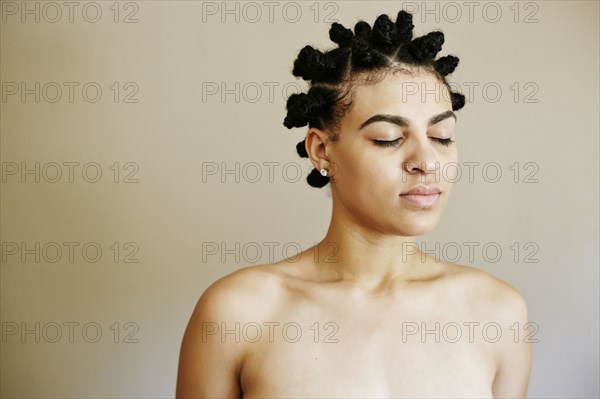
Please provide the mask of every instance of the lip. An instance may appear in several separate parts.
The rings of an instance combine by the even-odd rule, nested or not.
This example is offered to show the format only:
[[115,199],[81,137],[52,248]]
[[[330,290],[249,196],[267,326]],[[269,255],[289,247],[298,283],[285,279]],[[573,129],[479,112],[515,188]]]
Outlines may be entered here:
[[441,195],[441,190],[436,186],[432,185],[432,186],[419,185],[412,188],[404,193],[400,194],[401,198],[415,206],[423,208],[427,208],[433,206],[438,200]]
[[401,196],[408,195],[425,195],[440,194],[441,192],[440,188],[438,186],[432,185],[427,186],[425,185],[418,185],[405,192],[400,194]]

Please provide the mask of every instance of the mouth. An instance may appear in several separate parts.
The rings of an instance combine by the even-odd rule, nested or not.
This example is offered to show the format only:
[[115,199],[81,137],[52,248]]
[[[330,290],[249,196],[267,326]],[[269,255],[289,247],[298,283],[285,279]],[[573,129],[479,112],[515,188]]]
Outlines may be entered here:
[[441,191],[436,193],[426,194],[401,194],[400,198],[415,206],[422,208],[428,208],[433,206],[438,200],[441,195]]

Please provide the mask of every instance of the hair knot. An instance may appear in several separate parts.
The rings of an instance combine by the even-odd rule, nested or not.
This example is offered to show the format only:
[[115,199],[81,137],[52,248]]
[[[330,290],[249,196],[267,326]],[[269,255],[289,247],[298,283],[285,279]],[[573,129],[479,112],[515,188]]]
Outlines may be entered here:
[[326,185],[330,180],[330,178],[326,176],[321,175],[321,174],[315,167],[309,174],[307,177],[307,181],[309,185],[316,188],[320,188]]
[[398,14],[395,22],[397,31],[397,39],[399,44],[404,44],[410,42],[412,39],[414,26],[413,21],[413,16],[409,13],[404,10],[400,10]]
[[296,127],[301,127],[309,124],[310,127],[314,127],[321,128],[321,120],[328,122],[332,119],[332,110],[335,103],[335,95],[333,90],[320,87],[313,87],[306,93],[302,93],[292,94],[288,99],[286,105],[288,112],[283,124],[289,129]]
[[354,29],[354,33],[356,38],[356,40],[360,40],[366,43],[370,43],[372,34],[372,30],[371,26],[366,22],[364,21],[360,21],[355,25]]
[[408,46],[408,51],[415,60],[423,62],[433,60],[439,51],[441,51],[444,40],[444,34],[439,31],[434,31],[423,36],[413,39]]
[[446,76],[450,74],[454,71],[457,66],[459,62],[459,58],[455,56],[451,55],[447,55],[436,60],[434,66],[437,72],[441,74],[442,76]]
[[304,158],[308,158],[308,154],[305,147],[305,140],[300,141],[302,142],[297,143],[296,148],[297,152],[299,156]]
[[464,107],[465,103],[465,97],[463,94],[456,92],[451,92],[451,96],[452,108],[455,112],[456,111]]
[[389,54],[393,53],[397,44],[397,33],[396,26],[385,13],[377,18],[374,24],[372,32],[372,39],[373,47],[385,54]]
[[354,71],[358,71],[364,69],[375,68],[383,66],[386,64],[386,60],[382,54],[376,51],[367,43],[361,40],[358,40],[353,43],[352,48],[352,62]]
[[354,34],[351,30],[346,28],[342,25],[336,22],[334,22],[331,27],[329,32],[330,40],[337,44],[341,47],[351,47],[352,43],[354,39]]

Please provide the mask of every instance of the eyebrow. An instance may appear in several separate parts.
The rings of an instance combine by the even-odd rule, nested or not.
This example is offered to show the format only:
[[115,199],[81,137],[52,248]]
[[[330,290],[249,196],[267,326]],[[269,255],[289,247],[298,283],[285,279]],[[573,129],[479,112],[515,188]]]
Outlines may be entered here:
[[[372,123],[382,121],[405,127],[410,126],[407,118],[398,115],[380,114],[376,114],[368,119],[360,125],[359,130]],[[454,112],[450,110],[433,116],[429,120],[427,126],[431,126],[445,119],[452,117],[456,120],[456,116]]]

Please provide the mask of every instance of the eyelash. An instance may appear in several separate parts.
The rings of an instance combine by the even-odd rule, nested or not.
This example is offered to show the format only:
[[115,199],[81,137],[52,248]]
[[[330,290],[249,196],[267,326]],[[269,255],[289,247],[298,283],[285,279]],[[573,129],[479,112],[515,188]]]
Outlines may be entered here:
[[[374,141],[376,145],[383,147],[392,147],[397,145],[402,138],[398,138],[398,139],[390,141],[376,140],[372,140]],[[445,146],[448,146],[455,142],[454,141],[450,139],[431,137],[431,139]]]

